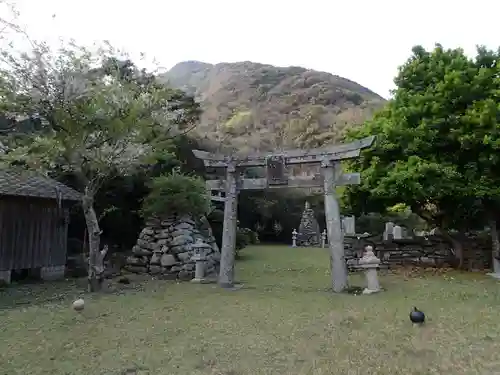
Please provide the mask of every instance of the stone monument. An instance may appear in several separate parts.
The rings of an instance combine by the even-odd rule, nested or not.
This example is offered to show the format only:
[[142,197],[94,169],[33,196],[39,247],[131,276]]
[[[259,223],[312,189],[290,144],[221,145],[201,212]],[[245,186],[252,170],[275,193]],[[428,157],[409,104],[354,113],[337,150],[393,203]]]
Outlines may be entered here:
[[315,217],[314,212],[311,208],[309,202],[306,201],[304,210],[302,214],[301,222],[299,228],[297,239],[297,246],[319,246],[320,242],[320,230],[319,225]]
[[363,290],[363,294],[372,294],[381,291],[380,284],[379,285],[377,270],[380,264],[380,259],[374,254],[372,245],[366,246],[364,255],[359,261],[359,266],[364,269],[367,282],[367,287]]

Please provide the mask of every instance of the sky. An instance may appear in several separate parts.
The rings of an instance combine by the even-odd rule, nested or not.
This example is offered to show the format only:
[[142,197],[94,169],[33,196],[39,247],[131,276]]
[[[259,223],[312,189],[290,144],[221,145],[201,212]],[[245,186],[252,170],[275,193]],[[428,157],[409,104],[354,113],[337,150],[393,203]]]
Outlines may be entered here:
[[225,62],[250,61],[282,66],[298,66],[332,73],[352,80],[387,98],[390,94],[398,67],[410,56],[412,46],[419,44],[431,49],[437,41],[448,48],[461,47],[472,56],[478,43],[496,49],[500,44],[497,20],[500,13],[500,0],[453,1],[449,0],[353,0],[349,1],[327,0],[255,0],[251,1],[231,0],[144,0],[140,1],[92,0],[81,1],[67,0],[14,0],[20,13],[20,20],[32,38],[58,46],[60,38],[72,38],[81,45],[88,45],[108,39],[114,46],[124,49],[137,58],[143,52],[151,62],[154,58],[162,67],[169,68],[181,61],[196,60],[212,63]]

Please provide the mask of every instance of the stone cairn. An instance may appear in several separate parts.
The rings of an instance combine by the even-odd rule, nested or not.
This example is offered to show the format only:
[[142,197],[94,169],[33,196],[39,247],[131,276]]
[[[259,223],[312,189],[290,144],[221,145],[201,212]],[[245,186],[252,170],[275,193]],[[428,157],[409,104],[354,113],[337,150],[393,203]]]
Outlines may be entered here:
[[305,208],[302,214],[301,220],[297,237],[297,246],[320,246],[320,230],[319,225],[315,217],[314,212],[310,207],[309,201],[305,203]]
[[136,244],[132,250],[132,255],[127,258],[126,270],[135,273],[155,275],[162,279],[190,281],[195,277],[196,256],[202,256],[204,260],[204,277],[215,277],[218,271],[220,259],[220,251],[216,243],[207,219],[203,218],[196,221],[188,217],[177,218],[173,217],[164,220],[154,219],[148,220],[145,227],[141,232]]

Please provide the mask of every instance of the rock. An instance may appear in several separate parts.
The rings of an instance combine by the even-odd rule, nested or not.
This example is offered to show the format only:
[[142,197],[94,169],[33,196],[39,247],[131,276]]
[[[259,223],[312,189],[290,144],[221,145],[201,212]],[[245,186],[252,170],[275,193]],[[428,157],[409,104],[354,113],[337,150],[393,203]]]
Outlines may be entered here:
[[196,224],[196,222],[192,220],[192,218],[188,216],[184,216],[180,218],[179,221],[183,223],[189,224],[193,226],[197,225]]
[[194,277],[194,272],[184,271],[180,271],[178,275],[178,279],[182,281],[189,281],[193,279]]
[[156,242],[157,245],[167,245],[169,241],[168,240],[167,238],[160,238],[162,239],[158,239]]
[[147,261],[145,261],[142,257],[132,256],[128,256],[126,262],[129,265],[135,265],[142,266],[147,265]]
[[147,228],[150,227],[155,227],[159,225],[160,225],[160,220],[153,218],[151,218],[145,221],[147,222],[145,223]]
[[152,243],[150,246],[152,250],[152,251],[156,252],[161,251],[162,245],[157,243]]
[[82,311],[84,308],[84,304],[85,304],[83,299],[78,299],[73,302],[72,306],[75,311]]
[[182,262],[186,262],[190,261],[190,260],[192,256],[189,252],[182,252],[177,254],[177,258]]
[[133,247],[132,252],[134,255],[139,256],[146,256],[150,257],[152,255],[152,251],[147,249],[142,248],[136,245],[136,246]]
[[141,235],[145,235],[150,236],[154,235],[154,230],[150,228],[146,228],[148,227],[144,228],[141,232]]
[[149,243],[154,237],[152,236],[146,235],[142,235],[142,233],[139,237],[139,239],[140,239]]
[[148,272],[148,268],[144,266],[127,266],[126,269],[131,272],[141,274],[146,273]]
[[182,222],[174,226],[175,230],[187,230],[192,231],[194,226],[195,225],[190,223],[184,222]]
[[171,266],[176,264],[178,263],[173,255],[169,254],[163,254],[161,257],[161,258],[160,262],[163,267]]
[[160,263],[161,258],[162,254],[157,252],[155,252],[150,259],[150,264],[155,265],[159,265]]
[[189,243],[193,243],[194,241],[192,236],[188,235],[180,235],[182,236],[173,237],[173,238],[170,244],[172,245],[170,246],[176,246],[183,245]]
[[174,273],[166,273],[159,275],[158,279],[159,278],[161,280],[176,280],[178,275],[178,273],[176,272]]
[[167,228],[163,230],[153,236],[157,239],[166,239],[170,237],[170,233]]
[[188,252],[192,250],[192,247],[187,245],[191,245],[189,244],[187,244],[185,245],[172,246],[171,248],[171,252],[175,254],[181,253],[184,252]]
[[194,238],[192,230],[180,229],[181,230],[176,230],[170,234],[173,236],[171,237],[175,238],[181,236],[187,236],[193,238]]
[[178,273],[178,272],[182,271],[182,267],[176,265],[176,266],[171,267],[170,272],[174,272]]
[[149,268],[149,270],[150,274],[154,275],[159,274],[162,272],[162,268],[161,266],[151,265]]
[[182,266],[182,270],[185,271],[194,271],[195,269],[195,264],[193,263],[187,263]]
[[142,239],[138,239],[136,247],[137,246],[144,249],[151,249],[151,243],[146,241]]

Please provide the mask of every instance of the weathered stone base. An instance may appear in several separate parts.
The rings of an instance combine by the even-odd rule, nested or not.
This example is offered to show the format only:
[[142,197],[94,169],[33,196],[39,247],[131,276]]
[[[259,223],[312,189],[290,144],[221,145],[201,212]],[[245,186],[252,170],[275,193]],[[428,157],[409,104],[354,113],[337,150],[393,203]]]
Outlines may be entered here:
[[3,284],[10,284],[11,282],[11,271],[9,270],[3,270],[5,271],[0,271],[0,285]]
[[243,284],[236,284],[238,283],[230,284],[222,283],[218,285],[220,286],[220,287],[226,290],[234,291],[239,290],[243,288]]
[[496,279],[500,279],[500,273],[487,273],[487,277],[488,276],[492,277]]
[[368,295],[380,292],[383,290],[381,289],[371,289],[365,288],[362,293],[364,295]]
[[42,267],[40,272],[40,276],[42,280],[49,281],[63,279],[65,275],[65,265],[61,265],[57,266],[54,266]]
[[217,280],[206,278],[194,278],[190,281],[193,283],[204,284],[212,284],[217,282]]

